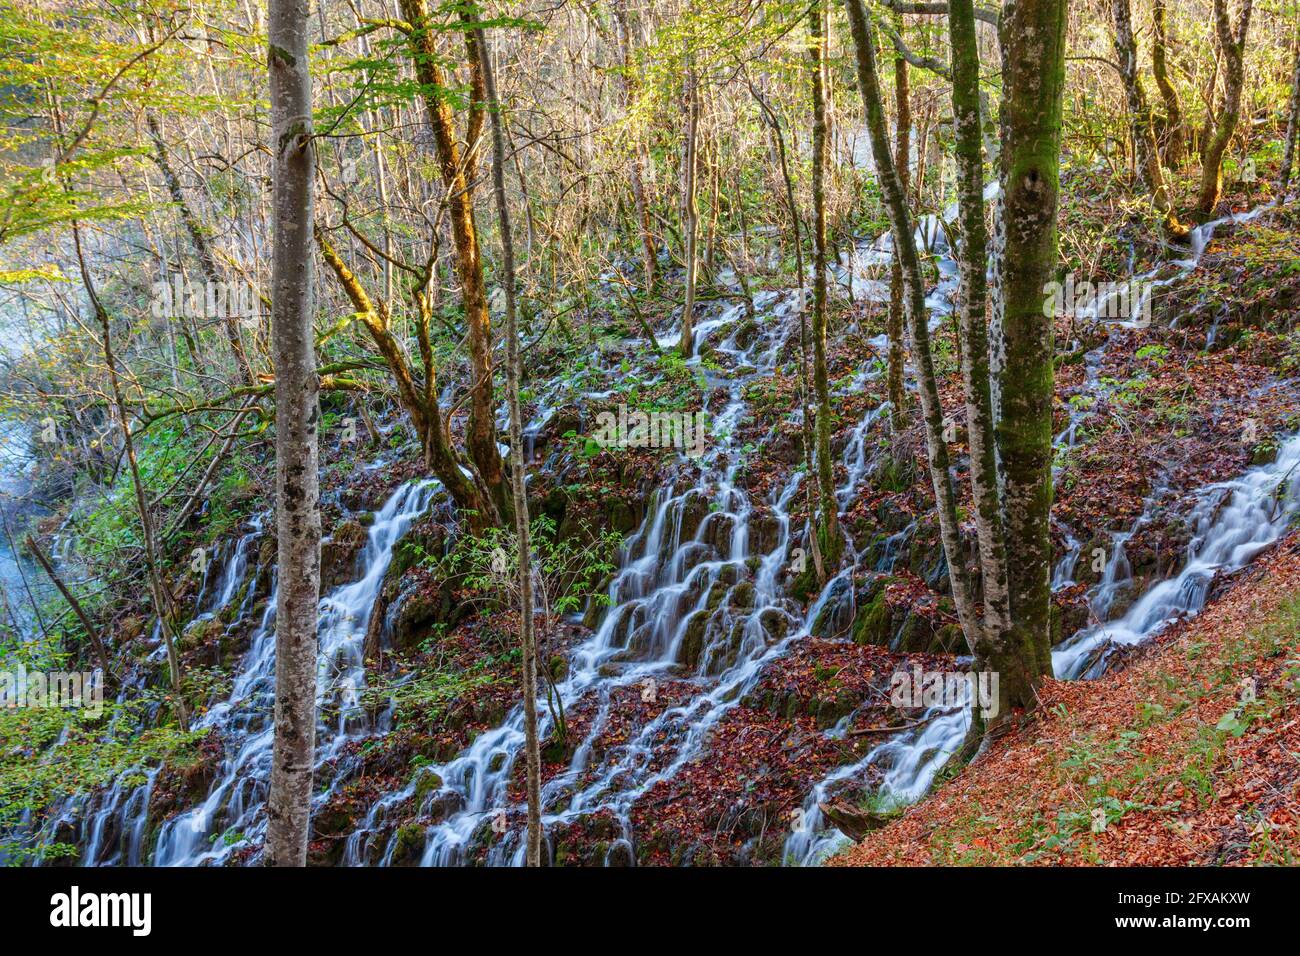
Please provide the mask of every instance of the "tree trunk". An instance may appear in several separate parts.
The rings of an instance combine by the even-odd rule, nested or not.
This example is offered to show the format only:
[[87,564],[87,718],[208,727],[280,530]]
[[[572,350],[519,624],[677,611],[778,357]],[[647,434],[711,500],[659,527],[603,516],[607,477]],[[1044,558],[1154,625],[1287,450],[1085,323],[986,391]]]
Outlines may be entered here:
[[513,243],[504,179],[506,156],[500,106],[484,33],[479,27],[476,36],[491,117],[493,156],[493,180],[502,244],[502,281],[505,299],[507,363],[507,398],[510,416],[509,434],[511,483],[518,552],[521,628],[528,815],[526,857],[528,866],[541,866],[541,838],[540,753],[537,725],[537,651],[533,612],[532,570],[523,449],[520,391],[521,366],[517,320],[515,269]]
[[1187,135],[1182,110],[1177,92],[1169,78],[1166,61],[1168,46],[1165,0],[1153,0],[1152,14],[1153,20],[1152,70],[1165,107],[1167,127],[1163,138],[1165,163],[1170,169],[1178,169],[1182,164],[1187,154]]
[[788,159],[788,154],[778,116],[751,81],[750,90],[760,108],[760,112],[772,132],[783,182],[785,199],[791,225],[791,244],[795,259],[796,275],[799,284],[797,301],[800,327],[800,358],[798,379],[800,400],[804,470],[808,478],[805,490],[809,519],[809,527],[814,529],[809,538],[817,582],[826,580],[825,567],[817,535],[814,527],[817,510],[813,463],[813,417],[808,399],[809,393],[809,357],[804,265],[800,221]]
[[1283,157],[1279,174],[1278,195],[1285,201],[1286,193],[1289,186],[1293,167],[1297,136],[1300,135],[1300,23],[1298,23],[1289,104]]
[[1203,216],[1210,217],[1219,201],[1222,185],[1222,159],[1236,128],[1240,115],[1244,76],[1244,48],[1254,0],[1243,0],[1237,30],[1233,30],[1227,10],[1227,0],[1213,0],[1216,39],[1224,65],[1224,102],[1215,119],[1207,121],[1207,127],[1213,125],[1202,150],[1202,168],[1197,210]]
[[684,85],[687,111],[685,141],[683,151],[683,224],[685,233],[686,283],[679,350],[683,356],[689,357],[693,349],[693,325],[698,265],[697,243],[699,218],[696,192],[699,110],[698,79],[689,53]]
[[267,811],[266,864],[273,866],[305,866],[315,750],[317,670],[317,613],[319,600],[321,519],[319,505],[318,442],[318,383],[313,343],[312,232],[315,159],[307,37],[309,10],[307,0],[271,0],[268,19],[273,168],[272,332],[275,368],[277,572],[276,623],[276,682],[273,759]]
[[[896,253],[891,263],[890,278],[890,300],[886,323],[888,347],[888,395],[890,403],[890,421],[893,434],[898,435],[906,425],[905,363],[906,353],[904,339],[904,296],[902,268]],[[902,56],[895,56],[896,131],[895,140],[895,164],[906,197],[910,186],[910,148],[911,120],[908,63]]]
[[[651,292],[655,285],[657,269],[655,244],[652,231],[645,185],[646,152],[643,137],[636,136],[631,168],[631,180],[637,225],[641,237],[646,293]],[[632,43],[626,0],[616,4],[614,11],[618,29],[623,71],[622,78],[627,109],[633,106],[637,89],[636,77],[633,72]]]
[[[209,283],[220,283],[222,278],[208,240],[198,219],[185,197],[180,180],[171,165],[167,149],[155,116],[149,112],[146,120],[155,148],[153,159],[162,174],[173,202],[177,207],[183,223],[189,235],[204,276]],[[230,349],[243,384],[255,387],[258,383],[241,341],[238,316],[228,315],[222,323]]]
[[995,445],[987,325],[987,236],[984,213],[982,144],[979,87],[979,61],[973,0],[949,0],[949,13],[952,54],[954,133],[961,242],[959,326],[971,472],[984,604],[984,632],[978,646],[983,658],[991,647],[1001,646],[1010,627],[1007,556]]
[[148,498],[139,468],[115,354],[112,346],[110,317],[98,295],[86,262],[78,222],[72,221],[74,245],[84,285],[100,328],[102,351],[109,376],[115,411],[136,499],[150,588],[151,600],[167,655],[169,675],[179,726],[188,730],[188,714],[182,691],[182,669],[172,625],[168,597],[162,578]]
[[994,344],[1003,361],[999,362],[997,444],[1004,477],[1004,508],[1008,555],[1016,555],[1008,570],[1012,634],[1007,653],[993,663],[1011,706],[1033,707],[1037,680],[1051,673],[1050,527],[1053,377],[1053,321],[1044,314],[1044,289],[1056,271],[1058,248],[1057,224],[1066,13],[1066,0],[1017,0],[1004,6],[999,29],[1004,82],[1001,112],[1001,182],[1004,195],[1001,224],[1001,341]]
[[[408,35],[408,43],[429,118],[446,196],[458,277],[460,281],[470,359],[471,388],[470,411],[466,440],[467,451],[502,516],[508,513],[509,505],[501,460],[496,440],[491,329],[473,203],[472,167],[458,146],[451,105],[444,91],[450,87],[440,66],[444,57],[438,52],[430,22],[427,0],[399,0],[402,13],[412,30]],[[469,135],[470,153],[475,153],[475,125],[483,122],[471,111]]]
[[978,623],[974,615],[956,511],[956,497],[950,473],[950,459],[943,437],[943,416],[931,354],[923,277],[912,224],[902,184],[890,152],[872,39],[861,0],[844,0],[848,13],[856,54],[856,68],[882,195],[903,274],[907,317],[912,331],[913,360],[916,367],[927,440],[928,463],[935,496],[942,543],[949,570],[953,598],[961,628],[971,651],[975,651]]
[[827,156],[825,6],[823,0],[815,0],[809,13],[810,45],[810,65],[813,107],[812,156],[813,238],[813,381],[816,404],[816,461],[821,513],[818,530],[819,546],[827,574],[838,566],[842,551],[830,445],[832,431],[826,347],[828,299],[827,276],[827,233],[825,187]]
[[1151,196],[1154,207],[1163,216],[1165,232],[1175,236],[1185,235],[1187,230],[1176,221],[1168,194],[1147,102],[1138,71],[1137,51],[1131,23],[1130,0],[1112,0],[1112,13],[1115,30],[1114,46],[1124,89],[1129,116],[1130,132],[1134,147],[1138,179],[1143,189]]
[[67,602],[85,630],[98,659],[106,681],[113,677],[108,654],[99,631],[79,601],[58,575],[52,563],[39,546],[33,536],[29,534],[26,538],[27,548],[47,576]]

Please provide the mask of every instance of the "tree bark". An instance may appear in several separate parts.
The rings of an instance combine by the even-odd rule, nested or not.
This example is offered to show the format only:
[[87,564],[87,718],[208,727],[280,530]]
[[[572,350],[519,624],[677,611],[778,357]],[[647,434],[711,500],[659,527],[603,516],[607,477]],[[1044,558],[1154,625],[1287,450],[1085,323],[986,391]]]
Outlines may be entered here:
[[688,53],[684,87],[687,117],[683,155],[683,190],[682,211],[685,236],[686,282],[679,349],[683,356],[690,357],[693,347],[693,330],[698,264],[697,248],[699,219],[696,191],[699,113],[698,79],[693,62],[693,54]]
[[[643,137],[636,135],[631,167],[631,181],[637,225],[641,236],[646,293],[651,292],[655,285],[657,272],[655,243],[652,232],[645,183],[646,150]],[[632,53],[632,42],[626,0],[615,5],[614,15],[617,23],[623,71],[622,78],[627,109],[631,108],[634,104],[638,86],[633,70]]]
[[485,36],[481,27],[475,31],[490,114],[493,154],[493,180],[502,244],[502,279],[505,301],[507,362],[507,401],[509,406],[510,474],[517,542],[521,624],[520,629],[522,656],[528,814],[526,860],[529,867],[541,866],[541,839],[540,750],[537,725],[537,645],[534,625],[532,568],[523,448],[520,394],[521,365],[517,319],[515,262],[509,210],[504,184],[505,148],[500,105]]
[[[777,158],[782,177],[786,205],[791,225],[791,244],[794,256],[798,286],[798,308],[800,328],[800,358],[798,379],[801,411],[801,427],[805,474],[809,479],[805,486],[810,529],[817,511],[813,462],[813,417],[809,402],[809,357],[804,265],[800,221],[788,159],[788,154],[778,115],[751,81],[750,90],[760,109],[760,113],[771,130],[777,151]],[[826,580],[825,568],[817,535],[814,529],[809,538],[817,581]]]
[[1138,180],[1144,190],[1151,196],[1154,207],[1163,216],[1165,232],[1175,236],[1185,235],[1187,230],[1178,223],[1169,198],[1146,97],[1139,76],[1137,50],[1131,22],[1130,0],[1112,0],[1112,15],[1115,28],[1114,46],[1124,89],[1129,117],[1130,133],[1133,142]]
[[1202,167],[1197,209],[1202,216],[1210,217],[1219,201],[1222,185],[1222,159],[1236,128],[1240,115],[1244,76],[1244,50],[1254,0],[1243,0],[1236,30],[1232,27],[1227,7],[1228,0],[1213,0],[1213,11],[1216,40],[1224,66],[1224,102],[1216,118],[1207,118],[1207,127],[1212,127],[1202,150]]
[[[190,238],[204,276],[209,283],[217,283],[223,281],[208,239],[196,215],[185,197],[180,180],[171,165],[165,142],[155,116],[149,112],[146,120],[155,148],[153,159],[162,174],[173,202],[177,207],[183,223]],[[238,316],[231,315],[224,318],[222,325],[241,380],[247,385],[255,386],[257,381],[240,337]]]
[[821,513],[818,530],[820,552],[825,563],[824,572],[829,573],[838,566],[842,550],[831,454],[831,409],[828,378],[827,341],[828,284],[827,279],[827,225],[825,187],[827,164],[826,54],[825,5],[823,0],[815,0],[809,13],[810,43],[810,66],[813,107],[812,162],[813,226],[813,380],[816,404],[816,461]]
[[79,225],[75,220],[72,225],[74,245],[85,289],[100,327],[102,351],[109,376],[115,411],[136,499],[152,603],[167,656],[170,684],[174,698],[178,722],[182,729],[188,729],[188,714],[182,690],[182,668],[171,623],[168,594],[163,583],[148,498],[139,466],[126,409],[125,399],[112,343],[110,317],[97,292],[85,259]]
[[[401,11],[412,31],[406,37],[430,123],[447,201],[449,218],[467,328],[472,393],[466,439],[467,450],[484,484],[490,491],[500,513],[508,514],[509,504],[495,428],[491,330],[476,223],[474,215],[471,157],[464,157],[458,145],[451,106],[443,91],[449,87],[439,63],[444,62],[434,40],[427,0],[400,0]],[[468,137],[471,155],[475,152],[476,128],[483,120],[472,109]]]
[[998,450],[1003,470],[1007,553],[1016,557],[1008,566],[1012,631],[1007,653],[994,663],[1011,706],[1033,707],[1038,679],[1051,674],[1051,552],[1050,531],[1053,378],[1053,321],[1044,314],[1044,290],[1056,271],[1058,251],[1057,221],[1066,17],[1066,0],[1016,0],[1004,6],[999,29],[1004,82],[1001,115],[1000,177],[1004,196],[1001,224],[1001,308],[999,382]]
[[1153,0],[1152,15],[1153,21],[1152,70],[1165,107],[1167,127],[1163,139],[1165,163],[1171,169],[1178,169],[1185,159],[1187,150],[1187,132],[1178,94],[1168,76],[1167,61],[1168,44],[1165,0]]
[[984,604],[983,639],[977,642],[983,658],[1002,645],[1010,626],[1007,556],[996,454],[987,326],[987,265],[988,247],[983,195],[982,129],[979,90],[979,58],[972,0],[948,0],[952,54],[954,131],[961,242],[959,328],[971,472]]
[[1288,118],[1285,135],[1284,153],[1279,173],[1279,183],[1278,192],[1284,201],[1289,186],[1293,168],[1297,137],[1300,133],[1300,22],[1298,22],[1295,43],[1295,51],[1288,110]]
[[108,654],[99,631],[79,601],[59,576],[52,563],[37,543],[33,536],[29,534],[26,538],[27,548],[47,576],[67,602],[85,630],[103,671],[105,680],[113,677]]
[[276,623],[276,683],[273,760],[267,811],[266,864],[273,866],[305,866],[315,748],[317,671],[317,618],[320,584],[320,519],[318,460],[318,383],[314,353],[312,272],[313,182],[315,167],[308,47],[308,0],[270,0],[268,21],[273,167],[272,330],[275,367],[277,572]]
[[941,536],[958,618],[969,649],[974,653],[978,625],[971,602],[969,577],[963,556],[948,451],[942,437],[943,417],[929,342],[928,318],[920,261],[902,183],[890,153],[872,38],[861,0],[845,0],[855,48],[857,73],[882,194],[904,278],[906,310],[912,333],[913,359],[916,367],[927,440],[928,464],[935,496]]
[[[890,406],[890,421],[893,434],[898,435],[906,425],[906,405],[905,372],[906,352],[904,340],[904,295],[902,269],[899,258],[896,254],[891,262],[890,277],[890,300],[886,323],[888,347],[887,383]],[[896,131],[895,140],[895,163],[905,195],[909,192],[911,120],[908,62],[901,56],[895,56]]]

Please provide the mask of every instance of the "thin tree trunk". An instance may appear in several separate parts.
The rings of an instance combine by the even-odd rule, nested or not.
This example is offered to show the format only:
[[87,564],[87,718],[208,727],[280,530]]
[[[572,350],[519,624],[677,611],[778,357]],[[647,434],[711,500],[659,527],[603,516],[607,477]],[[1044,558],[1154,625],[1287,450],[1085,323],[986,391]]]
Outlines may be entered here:
[[935,495],[941,538],[948,567],[954,603],[962,632],[973,654],[979,626],[972,607],[970,585],[961,544],[948,450],[943,440],[943,416],[929,342],[928,319],[920,261],[902,183],[891,156],[871,34],[861,0],[844,0],[848,13],[856,54],[856,68],[885,208],[890,221],[895,250],[901,262],[906,293],[906,310],[912,333],[913,359],[916,367],[927,440],[928,463]]
[[[814,526],[817,509],[816,483],[813,479],[813,452],[814,438],[812,424],[813,417],[809,403],[809,357],[804,265],[800,222],[785,142],[778,116],[751,81],[750,90],[772,132],[783,182],[786,203],[791,225],[792,242],[798,286],[798,305],[800,328],[800,359],[798,379],[801,409],[804,467],[808,480],[805,489],[810,528]],[[809,536],[817,581],[826,581],[825,568],[817,535],[814,530]]]
[[1138,71],[1137,51],[1131,23],[1130,0],[1112,0],[1112,13],[1115,30],[1114,46],[1126,97],[1131,136],[1134,146],[1138,179],[1143,189],[1151,196],[1154,207],[1163,216],[1165,232],[1175,236],[1183,236],[1188,231],[1177,222],[1169,197],[1157,147],[1149,109]]
[[112,677],[108,653],[99,631],[79,601],[58,575],[52,563],[39,546],[33,536],[29,534],[26,538],[27,548],[47,576],[67,602],[84,628],[93,647],[106,679]]
[[478,27],[476,34],[492,129],[493,161],[493,180],[502,244],[502,281],[505,299],[507,363],[507,400],[509,407],[510,473],[517,541],[520,603],[528,814],[526,859],[529,867],[541,866],[541,838],[540,751],[537,726],[537,651],[533,612],[533,595],[529,519],[526,493],[520,396],[521,365],[517,321],[515,266],[512,233],[504,181],[506,154],[502,126],[501,109],[484,32]]
[[820,550],[828,573],[838,566],[842,550],[830,449],[831,417],[826,346],[828,300],[827,277],[827,235],[825,185],[827,155],[825,6],[823,0],[816,0],[809,13],[810,43],[810,65],[813,106],[812,164],[813,222],[813,380],[816,403],[816,461],[821,513],[818,531]]
[[[645,183],[646,152],[643,137],[637,135],[631,165],[631,180],[637,225],[641,238],[643,254],[643,265],[647,294],[653,290],[656,280],[656,252],[648,206]],[[626,0],[617,4],[614,11],[618,29],[623,70],[622,77],[627,109],[633,106],[637,90],[637,84],[632,61],[632,44]]]
[[689,357],[693,348],[693,326],[698,266],[697,244],[699,215],[696,193],[699,111],[698,79],[693,64],[693,55],[689,53],[685,81],[686,108],[687,112],[683,162],[683,224],[685,232],[686,283],[679,350],[683,356]]
[[1019,0],[1004,7],[999,30],[1004,81],[1001,114],[1001,182],[1004,195],[1001,223],[1001,340],[994,345],[1004,361],[999,362],[997,444],[1004,477],[1003,501],[1008,555],[1016,556],[1009,566],[1012,639],[995,665],[1011,706],[1033,707],[1037,680],[1051,673],[1051,553],[1050,529],[1053,377],[1053,321],[1044,314],[1044,290],[1057,268],[1058,250],[1057,221],[1066,17],[1066,0]]
[[97,292],[86,262],[78,223],[74,219],[72,226],[74,245],[84,285],[100,327],[102,348],[111,386],[114,406],[135,494],[145,553],[151,600],[167,655],[170,684],[173,692],[178,722],[182,729],[188,729],[188,714],[182,691],[182,670],[175,638],[171,625],[167,592],[163,583],[147,494],[139,468],[115,355],[112,347],[110,318]]
[[1187,136],[1183,114],[1177,92],[1168,76],[1167,61],[1168,44],[1165,0],[1153,0],[1152,15],[1153,21],[1152,70],[1164,104],[1167,123],[1164,139],[1164,153],[1166,165],[1173,169],[1179,168],[1185,159],[1187,151]]
[[[155,147],[153,159],[162,174],[173,202],[177,206],[180,216],[193,245],[205,279],[210,283],[218,283],[223,281],[209,242],[197,217],[185,197],[180,180],[171,165],[167,149],[155,116],[150,112],[145,118]],[[258,383],[243,346],[239,330],[239,317],[232,314],[225,317],[222,325],[241,380],[252,387]]]
[[1213,0],[1215,34],[1224,65],[1224,103],[1212,123],[1213,131],[1207,135],[1202,152],[1202,167],[1197,209],[1202,215],[1208,217],[1212,214],[1219,201],[1222,185],[1222,160],[1239,120],[1244,79],[1244,48],[1254,0],[1243,0],[1236,31],[1232,28],[1227,8],[1227,0]]
[[[890,278],[890,299],[886,322],[888,349],[888,395],[890,403],[890,422],[893,433],[897,436],[905,426],[906,414],[904,319],[904,296],[902,268],[896,253],[891,261]],[[908,65],[903,56],[895,56],[896,135],[895,140],[895,163],[905,196],[909,189],[911,116]]]
[[321,528],[318,465],[318,381],[313,344],[312,252],[314,152],[307,36],[308,0],[271,0],[268,14],[269,66],[272,118],[273,190],[272,324],[275,370],[276,434],[276,518],[277,522],[276,677],[273,760],[267,811],[266,862],[272,866],[305,866],[306,860],[315,747],[317,670],[317,610],[319,601]]
[[961,241],[960,270],[960,322],[962,367],[974,503],[984,605],[984,629],[976,647],[982,662],[1002,644],[1010,627],[1007,556],[996,454],[987,326],[987,239],[983,194],[982,130],[979,91],[979,58],[972,0],[949,0],[956,169]]
[[1297,137],[1300,133],[1300,21],[1298,21],[1288,112],[1283,158],[1280,168],[1278,194],[1284,200],[1289,186],[1293,168]]

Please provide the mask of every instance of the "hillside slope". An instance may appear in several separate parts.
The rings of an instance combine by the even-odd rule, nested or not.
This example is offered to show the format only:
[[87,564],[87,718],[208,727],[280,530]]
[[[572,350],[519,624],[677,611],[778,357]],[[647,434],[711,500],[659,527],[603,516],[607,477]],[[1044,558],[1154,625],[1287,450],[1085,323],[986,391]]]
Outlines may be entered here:
[[1300,535],[1293,533],[1268,556],[1239,575],[1198,618],[1173,626],[1120,669],[1092,682],[1048,682],[1041,708],[925,800],[830,863],[834,865],[1088,865],[1295,864],[1300,857]]

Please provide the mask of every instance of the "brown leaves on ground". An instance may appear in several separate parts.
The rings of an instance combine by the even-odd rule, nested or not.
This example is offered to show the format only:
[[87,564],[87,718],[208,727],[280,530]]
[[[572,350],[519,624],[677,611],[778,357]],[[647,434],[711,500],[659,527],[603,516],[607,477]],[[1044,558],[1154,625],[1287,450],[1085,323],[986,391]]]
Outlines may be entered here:
[[1128,667],[1094,682],[1046,682],[1039,711],[994,745],[984,758],[833,863],[837,865],[1032,864],[1156,865],[1294,863],[1300,858],[1300,623],[1300,535],[1293,535],[1260,564],[1245,573],[1198,618],[1175,626],[1133,657]]

